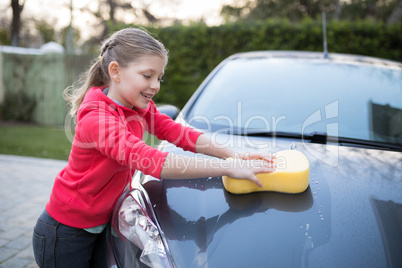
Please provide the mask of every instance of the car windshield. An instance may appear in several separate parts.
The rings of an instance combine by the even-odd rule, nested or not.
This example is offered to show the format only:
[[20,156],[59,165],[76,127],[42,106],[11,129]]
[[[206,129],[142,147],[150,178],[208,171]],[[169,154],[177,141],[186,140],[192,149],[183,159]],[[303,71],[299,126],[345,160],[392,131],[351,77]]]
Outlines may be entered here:
[[324,133],[330,136],[385,142],[393,144],[402,144],[402,70],[397,67],[391,67],[362,64],[339,62],[321,59],[308,59],[270,58],[261,57],[249,58],[233,58],[224,64],[207,83],[186,116],[190,124],[200,129],[230,133],[261,131],[303,134]]

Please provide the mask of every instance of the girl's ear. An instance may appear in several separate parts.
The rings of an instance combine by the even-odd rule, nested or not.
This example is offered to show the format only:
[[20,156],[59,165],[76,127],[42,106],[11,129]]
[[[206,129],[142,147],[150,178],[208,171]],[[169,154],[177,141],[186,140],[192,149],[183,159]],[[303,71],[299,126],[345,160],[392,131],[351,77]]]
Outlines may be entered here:
[[110,77],[114,82],[119,83],[120,81],[120,68],[119,64],[115,61],[112,61],[109,65],[108,69]]

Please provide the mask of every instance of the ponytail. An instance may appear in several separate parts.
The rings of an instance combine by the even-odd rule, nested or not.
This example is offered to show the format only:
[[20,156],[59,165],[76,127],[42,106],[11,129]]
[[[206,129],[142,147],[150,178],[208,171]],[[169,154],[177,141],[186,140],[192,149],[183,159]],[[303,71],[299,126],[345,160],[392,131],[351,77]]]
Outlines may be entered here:
[[90,88],[105,85],[108,83],[108,78],[103,69],[101,64],[101,60],[98,59],[90,68],[87,72],[83,73],[78,80],[72,86],[68,87],[64,90],[63,97],[69,104],[70,109],[70,113],[72,117],[76,117],[79,108],[86,94]]

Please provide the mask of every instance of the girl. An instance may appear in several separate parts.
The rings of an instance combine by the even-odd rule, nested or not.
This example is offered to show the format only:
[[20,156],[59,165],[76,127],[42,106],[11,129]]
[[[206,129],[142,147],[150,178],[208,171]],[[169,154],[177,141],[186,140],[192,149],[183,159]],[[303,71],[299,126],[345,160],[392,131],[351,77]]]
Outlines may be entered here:
[[[183,178],[212,177],[226,175],[240,179],[248,179],[262,186],[255,174],[274,171],[268,158],[264,160],[253,159],[266,157],[258,154],[247,156],[243,153],[236,153],[229,148],[222,148],[213,143],[206,135],[177,123],[159,112],[151,98],[158,93],[168,58],[167,50],[161,43],[142,30],[130,28],[118,31],[103,43],[99,58],[88,71],[85,82],[67,97],[71,104],[71,113],[76,119],[77,125],[68,164],[56,177],[50,198],[34,229],[33,238],[34,253],[37,264],[41,267],[89,267],[93,248],[98,234],[102,232],[110,218],[115,202],[130,182],[136,169],[158,178]],[[165,139],[184,149],[197,153],[207,154],[217,158],[199,158],[175,155],[171,153],[162,152],[145,144],[142,140],[145,130],[161,139]],[[229,157],[237,157],[234,161],[224,159]]]

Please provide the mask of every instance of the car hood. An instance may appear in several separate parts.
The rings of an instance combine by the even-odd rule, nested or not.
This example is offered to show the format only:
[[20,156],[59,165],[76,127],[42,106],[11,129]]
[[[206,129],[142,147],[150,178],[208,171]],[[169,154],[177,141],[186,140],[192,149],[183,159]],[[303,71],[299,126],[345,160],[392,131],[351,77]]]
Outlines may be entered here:
[[176,267],[340,267],[381,267],[388,266],[401,267],[402,259],[400,252],[402,245],[402,153],[332,145],[308,144],[295,141],[276,142],[274,151],[291,148],[304,152],[310,163],[309,188],[301,194],[285,194],[270,192],[264,192],[241,195],[230,194],[224,189],[221,177],[186,180],[151,180],[144,184],[151,199],[159,222],[163,231]]

